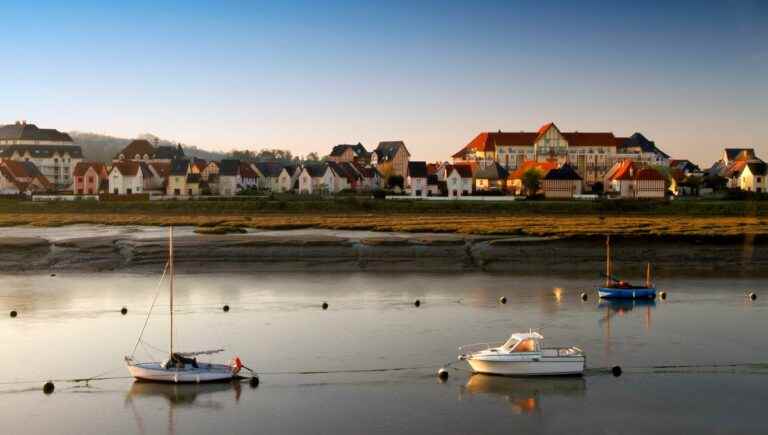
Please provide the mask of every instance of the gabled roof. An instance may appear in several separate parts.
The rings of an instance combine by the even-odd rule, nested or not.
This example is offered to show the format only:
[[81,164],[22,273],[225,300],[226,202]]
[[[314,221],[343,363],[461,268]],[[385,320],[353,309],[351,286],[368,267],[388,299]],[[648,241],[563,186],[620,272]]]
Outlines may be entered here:
[[640,133],[636,132],[625,141],[623,143],[620,147],[625,149],[630,148],[638,149],[642,152],[647,153],[656,153],[660,155],[665,158],[669,158],[670,157],[656,146],[655,142],[649,140],[644,136]]
[[561,135],[567,140],[569,146],[597,146],[612,147],[616,146],[616,139],[612,132],[565,132]]
[[170,173],[171,164],[168,162],[150,162],[148,164],[160,178],[166,178]]
[[257,178],[258,175],[251,165],[249,163],[241,161],[239,169],[240,175],[243,178]]
[[360,174],[357,172],[352,164],[348,162],[338,163],[330,161],[326,163],[330,169],[339,177],[345,178],[351,182],[361,178]]
[[409,161],[408,164],[408,170],[407,175],[413,178],[426,178],[428,174],[426,162],[422,161]]
[[471,151],[475,151],[490,152],[494,151],[496,146],[533,146],[538,134],[537,132],[484,132],[479,134],[463,148],[452,156],[454,158],[461,158]]
[[82,162],[78,162],[75,166],[73,170],[73,176],[84,176],[90,168],[93,168],[97,175],[101,176],[106,173],[106,167],[103,163],[99,162],[87,161]]
[[729,161],[740,159],[741,160],[748,160],[756,158],[754,148],[725,148],[725,152],[726,156]]
[[470,164],[455,164],[450,167],[447,171],[447,176],[449,176],[454,170],[458,173],[461,178],[473,178],[473,175],[475,166]]
[[768,171],[768,165],[764,162],[760,162],[754,161],[752,162],[748,162],[747,165],[750,171],[753,175],[760,176],[765,176]]
[[240,161],[233,159],[222,159],[219,165],[219,175],[223,177],[224,176],[238,176],[240,169]]
[[189,169],[189,160],[185,159],[173,159],[170,163],[169,175],[174,176],[186,176]]
[[503,180],[507,178],[509,174],[509,171],[494,161],[493,163],[480,168],[474,173],[474,177],[479,179],[498,180]]
[[137,139],[132,141],[115,156],[115,159],[121,159],[121,154],[123,159],[134,159],[138,154],[142,159],[145,155],[149,158],[152,158],[156,152],[155,147],[147,140],[141,139]]
[[299,166],[297,165],[285,165],[284,168],[289,176],[293,177],[295,173],[299,168]]
[[575,170],[570,164],[566,163],[559,168],[552,169],[548,171],[544,178],[546,180],[582,180],[582,178]]
[[548,131],[553,128],[559,132],[560,132],[559,128],[552,122],[548,122],[550,123],[545,124],[539,128],[535,142],[537,142],[544,136],[545,136]]
[[619,180],[626,180],[631,179],[636,169],[635,163],[630,159],[625,159],[619,162],[618,162],[606,173],[605,177],[608,181]]
[[635,173],[634,180],[665,180],[667,179],[664,175],[654,168],[647,167],[639,170]]
[[66,133],[61,132],[55,129],[39,129],[36,125],[19,122],[18,123],[0,126],[0,140],[32,140],[45,141],[68,142],[73,142],[70,136]]
[[365,166],[361,164],[357,163],[353,163],[354,166],[358,173],[359,173],[365,178],[373,178],[380,175],[377,169],[371,166]]
[[701,170],[699,166],[688,160],[684,159],[674,159],[669,161],[669,166],[678,169],[685,172],[700,172]]
[[542,162],[530,160],[526,160],[514,171],[509,174],[509,179],[517,179],[521,180],[526,172],[532,169],[538,170],[540,172],[544,175],[549,171],[556,168],[557,164],[551,161],[544,161]]
[[323,177],[325,173],[327,168],[325,164],[309,164],[304,166],[304,168],[311,177],[316,178]]
[[138,175],[139,170],[140,166],[138,161],[121,160],[112,164],[112,170],[117,170],[121,175],[126,176],[134,176]]
[[361,143],[356,144],[340,144],[333,147],[330,156],[341,156],[347,149],[351,149],[355,157],[367,157],[369,154],[365,148]]
[[386,161],[394,159],[395,155],[397,154],[398,150],[402,148],[406,153],[408,155],[410,155],[403,141],[381,141],[374,152],[377,154],[379,161]]
[[278,178],[284,167],[284,165],[279,162],[275,161],[267,161],[265,162],[259,162],[255,163],[256,167],[263,176],[270,178]]

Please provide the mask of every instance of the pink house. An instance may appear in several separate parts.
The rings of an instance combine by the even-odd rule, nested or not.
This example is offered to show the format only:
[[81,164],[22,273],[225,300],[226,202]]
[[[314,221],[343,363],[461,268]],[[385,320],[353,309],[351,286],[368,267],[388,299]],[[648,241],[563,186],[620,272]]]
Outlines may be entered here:
[[108,182],[108,176],[106,167],[103,163],[95,162],[80,162],[74,167],[73,174],[74,181],[73,190],[75,194],[84,195],[95,195],[100,192],[102,184]]

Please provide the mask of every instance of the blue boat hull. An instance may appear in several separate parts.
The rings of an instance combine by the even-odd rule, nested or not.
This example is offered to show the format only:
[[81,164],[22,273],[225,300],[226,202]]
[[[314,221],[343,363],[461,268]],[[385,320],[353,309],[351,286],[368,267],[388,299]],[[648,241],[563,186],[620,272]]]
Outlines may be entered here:
[[598,294],[600,298],[609,299],[656,299],[656,289],[644,287],[638,288],[629,287],[624,288],[597,287]]

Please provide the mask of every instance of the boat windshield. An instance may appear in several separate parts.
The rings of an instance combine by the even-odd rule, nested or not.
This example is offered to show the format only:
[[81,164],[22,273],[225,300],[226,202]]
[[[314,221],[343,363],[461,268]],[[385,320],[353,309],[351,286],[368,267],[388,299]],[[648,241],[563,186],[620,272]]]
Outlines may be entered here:
[[502,348],[509,351],[512,350],[519,341],[518,339],[514,338],[510,338],[503,346],[502,344]]

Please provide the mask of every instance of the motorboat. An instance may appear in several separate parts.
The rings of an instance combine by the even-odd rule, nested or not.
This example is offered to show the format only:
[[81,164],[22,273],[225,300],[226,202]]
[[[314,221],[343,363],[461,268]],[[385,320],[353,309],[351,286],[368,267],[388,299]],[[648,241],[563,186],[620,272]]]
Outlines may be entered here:
[[510,376],[553,376],[582,375],[585,367],[586,356],[582,350],[575,346],[563,348],[546,348],[542,346],[543,336],[537,332],[531,331],[525,333],[514,333],[506,342],[497,344],[479,343],[459,347],[459,359],[467,362],[475,373]]
[[651,284],[650,273],[650,262],[646,267],[646,280],[645,285],[634,285],[626,281],[616,278],[612,274],[612,267],[610,251],[610,235],[606,239],[606,270],[604,274],[606,280],[604,285],[598,286],[596,288],[599,298],[608,299],[656,299],[656,288]]
[[240,359],[236,357],[228,364],[198,362],[198,357],[205,355],[212,355],[225,351],[220,349],[186,352],[181,352],[174,349],[174,266],[173,227],[169,231],[168,261],[160,280],[161,284],[167,273],[169,277],[169,293],[170,343],[168,357],[162,362],[138,362],[134,360],[134,355],[138,346],[142,342],[142,338],[159,293],[160,286],[158,283],[158,290],[138,339],[131,355],[125,357],[127,368],[131,376],[141,381],[179,384],[186,383],[198,383],[221,382],[244,378],[239,374],[242,368],[249,369],[243,365]]

